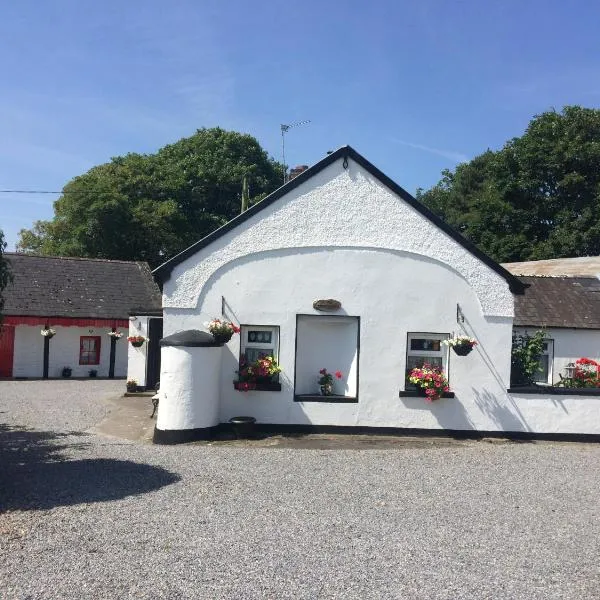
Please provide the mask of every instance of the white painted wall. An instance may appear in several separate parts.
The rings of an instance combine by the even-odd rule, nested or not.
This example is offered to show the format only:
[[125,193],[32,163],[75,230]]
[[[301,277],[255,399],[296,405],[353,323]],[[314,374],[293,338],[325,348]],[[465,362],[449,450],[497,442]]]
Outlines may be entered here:
[[[547,328],[548,339],[553,340],[554,344],[553,375],[553,383],[558,383],[560,379],[559,374],[565,375],[565,368],[568,363],[574,362],[579,358],[585,357],[593,359],[600,362],[600,330],[582,329]],[[537,330],[534,328],[515,327],[515,332],[532,334]]]
[[[110,360],[110,345],[111,339],[107,334],[110,328],[102,328],[53,326],[57,333],[50,341],[49,362],[49,377],[61,377],[63,367],[72,367],[72,377],[87,377],[91,369],[98,370],[97,377],[108,377]],[[14,359],[13,366],[13,377],[43,377],[43,351],[44,339],[40,332],[41,326],[32,326],[20,325],[15,327]],[[80,336],[100,336],[101,342],[100,365],[79,365]],[[124,337],[116,343],[115,366],[115,377],[124,377],[127,372],[127,342]]]
[[[239,324],[280,325],[281,392],[238,392],[232,387],[239,356],[239,340],[236,335],[224,348],[220,373],[196,364],[198,382],[219,377],[218,412],[221,423],[237,415],[255,416],[262,423],[341,425],[435,429],[530,430],[547,426],[537,415],[539,398],[524,404],[509,395],[513,300],[507,282],[350,160],[348,171],[338,161],[244,223],[178,265],[164,286],[164,336],[186,329],[204,329],[204,322],[221,315],[223,298],[227,317]],[[361,317],[358,404],[294,402],[296,315],[301,314],[324,315],[312,309],[313,300],[333,297],[343,303],[339,314]],[[450,385],[457,397],[428,404],[421,398],[398,398],[403,389],[408,332],[454,333],[474,336],[480,343],[467,358],[449,352]],[[315,386],[316,365],[301,356],[297,376],[297,390]],[[457,324],[457,303],[461,306],[465,321]],[[192,424],[182,419],[176,427],[187,430]],[[191,378],[184,364],[180,377]],[[161,395],[171,393],[161,381]],[[189,386],[187,401],[191,399],[196,390]],[[336,365],[322,365],[335,371]]]
[[[143,387],[146,383],[146,373],[147,361],[148,343],[144,343],[141,347],[134,347],[123,337],[128,349],[127,380],[136,380],[138,386]],[[138,336],[148,337],[148,326],[150,317],[146,316],[137,316],[133,321],[131,316],[129,330],[127,337]]]
[[[244,260],[259,252],[291,249],[332,248],[360,248],[385,249],[423,256],[449,266],[470,285],[478,297],[484,314],[488,316],[513,317],[513,299],[505,280],[391,191],[351,159],[345,170],[340,159],[291,191],[285,196],[248,219],[243,225],[232,230],[175,267],[163,291],[163,308],[193,309],[202,304],[201,294],[211,288],[219,270],[237,260]],[[322,272],[317,277],[324,279],[329,275]],[[353,280],[359,273],[352,273]]]
[[[475,392],[508,404],[512,318],[484,316],[477,295],[462,276],[446,264],[413,254],[369,248],[305,248],[260,253],[237,260],[223,268],[213,277],[198,310],[165,308],[165,335],[185,329],[203,329],[203,323],[221,314],[221,296],[225,298],[229,315],[235,322],[280,326],[281,392],[237,392],[232,388],[239,355],[239,339],[237,335],[225,346],[220,377],[220,419],[223,423],[233,416],[250,415],[265,423],[301,423],[398,427],[419,427],[490,428],[493,424],[481,412]],[[342,314],[361,317],[358,404],[294,403],[296,314],[324,315],[312,309],[313,300],[334,297],[342,302]],[[437,405],[430,405],[417,398],[400,399],[398,393],[404,386],[407,332],[467,333],[480,340],[480,345],[468,357],[449,356],[450,384],[460,400],[443,400]],[[456,304],[461,305],[466,320],[463,326],[457,325]],[[312,368],[308,385],[315,385]]]

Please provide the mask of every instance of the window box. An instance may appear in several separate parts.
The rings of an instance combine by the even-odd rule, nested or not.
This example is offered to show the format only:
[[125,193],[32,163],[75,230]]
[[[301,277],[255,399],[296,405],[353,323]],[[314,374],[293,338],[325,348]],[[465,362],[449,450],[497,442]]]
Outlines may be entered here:
[[318,394],[300,394],[294,396],[294,402],[309,402],[332,403],[358,403],[358,398],[356,397],[339,395],[331,395],[325,396]]
[[[399,393],[399,397],[415,397],[423,398],[423,394],[420,394],[416,389],[408,390],[401,390]],[[445,392],[440,396],[443,398],[455,398],[455,392]]]
[[[233,382],[235,390],[242,391],[265,391],[276,392],[281,391],[281,383],[277,382],[240,382],[236,381]],[[244,383],[248,383],[250,389],[245,389],[243,386]]]

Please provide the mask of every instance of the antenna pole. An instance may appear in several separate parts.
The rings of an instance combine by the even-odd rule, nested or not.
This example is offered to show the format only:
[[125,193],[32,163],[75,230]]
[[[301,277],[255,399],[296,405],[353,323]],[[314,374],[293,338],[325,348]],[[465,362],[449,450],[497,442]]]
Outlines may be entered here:
[[310,123],[310,119],[289,124],[281,124],[280,126],[282,138],[282,158],[284,170],[284,179],[283,183],[285,184],[287,181],[287,166],[285,160],[285,135],[289,130],[291,128],[299,126]]
[[282,124],[281,126],[282,146],[282,150],[283,172],[283,183],[285,184],[287,180],[287,168],[285,160],[285,133],[287,130],[286,126]]

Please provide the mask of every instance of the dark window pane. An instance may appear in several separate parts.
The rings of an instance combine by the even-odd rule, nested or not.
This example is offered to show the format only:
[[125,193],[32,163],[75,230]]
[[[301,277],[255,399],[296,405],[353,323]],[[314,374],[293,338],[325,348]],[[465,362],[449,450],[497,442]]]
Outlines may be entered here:
[[549,355],[544,355],[540,357],[539,366],[541,370],[536,372],[534,376],[534,381],[539,382],[544,382],[544,383],[548,381],[549,369]]
[[412,356],[407,356],[407,370],[411,370],[416,367],[422,367],[426,363],[431,365],[436,366],[442,367],[442,357],[434,357]]
[[410,341],[410,349],[413,351],[423,350],[426,351],[440,351],[441,347],[441,340],[437,340],[420,338],[412,338]]
[[256,343],[272,343],[272,331],[252,331],[252,330],[248,332],[248,341]]
[[262,357],[267,356],[271,356],[274,352],[273,348],[246,348],[244,354],[246,361],[250,363],[255,361]]

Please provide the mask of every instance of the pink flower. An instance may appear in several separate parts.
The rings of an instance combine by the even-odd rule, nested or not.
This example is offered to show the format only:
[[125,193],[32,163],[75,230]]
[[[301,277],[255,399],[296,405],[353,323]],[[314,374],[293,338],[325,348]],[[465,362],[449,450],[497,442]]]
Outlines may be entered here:
[[341,371],[340,372],[339,370],[335,372],[335,376],[337,379],[341,379],[343,375]]
[[327,374],[327,370],[324,368],[319,371],[319,372],[322,376],[323,375]]

